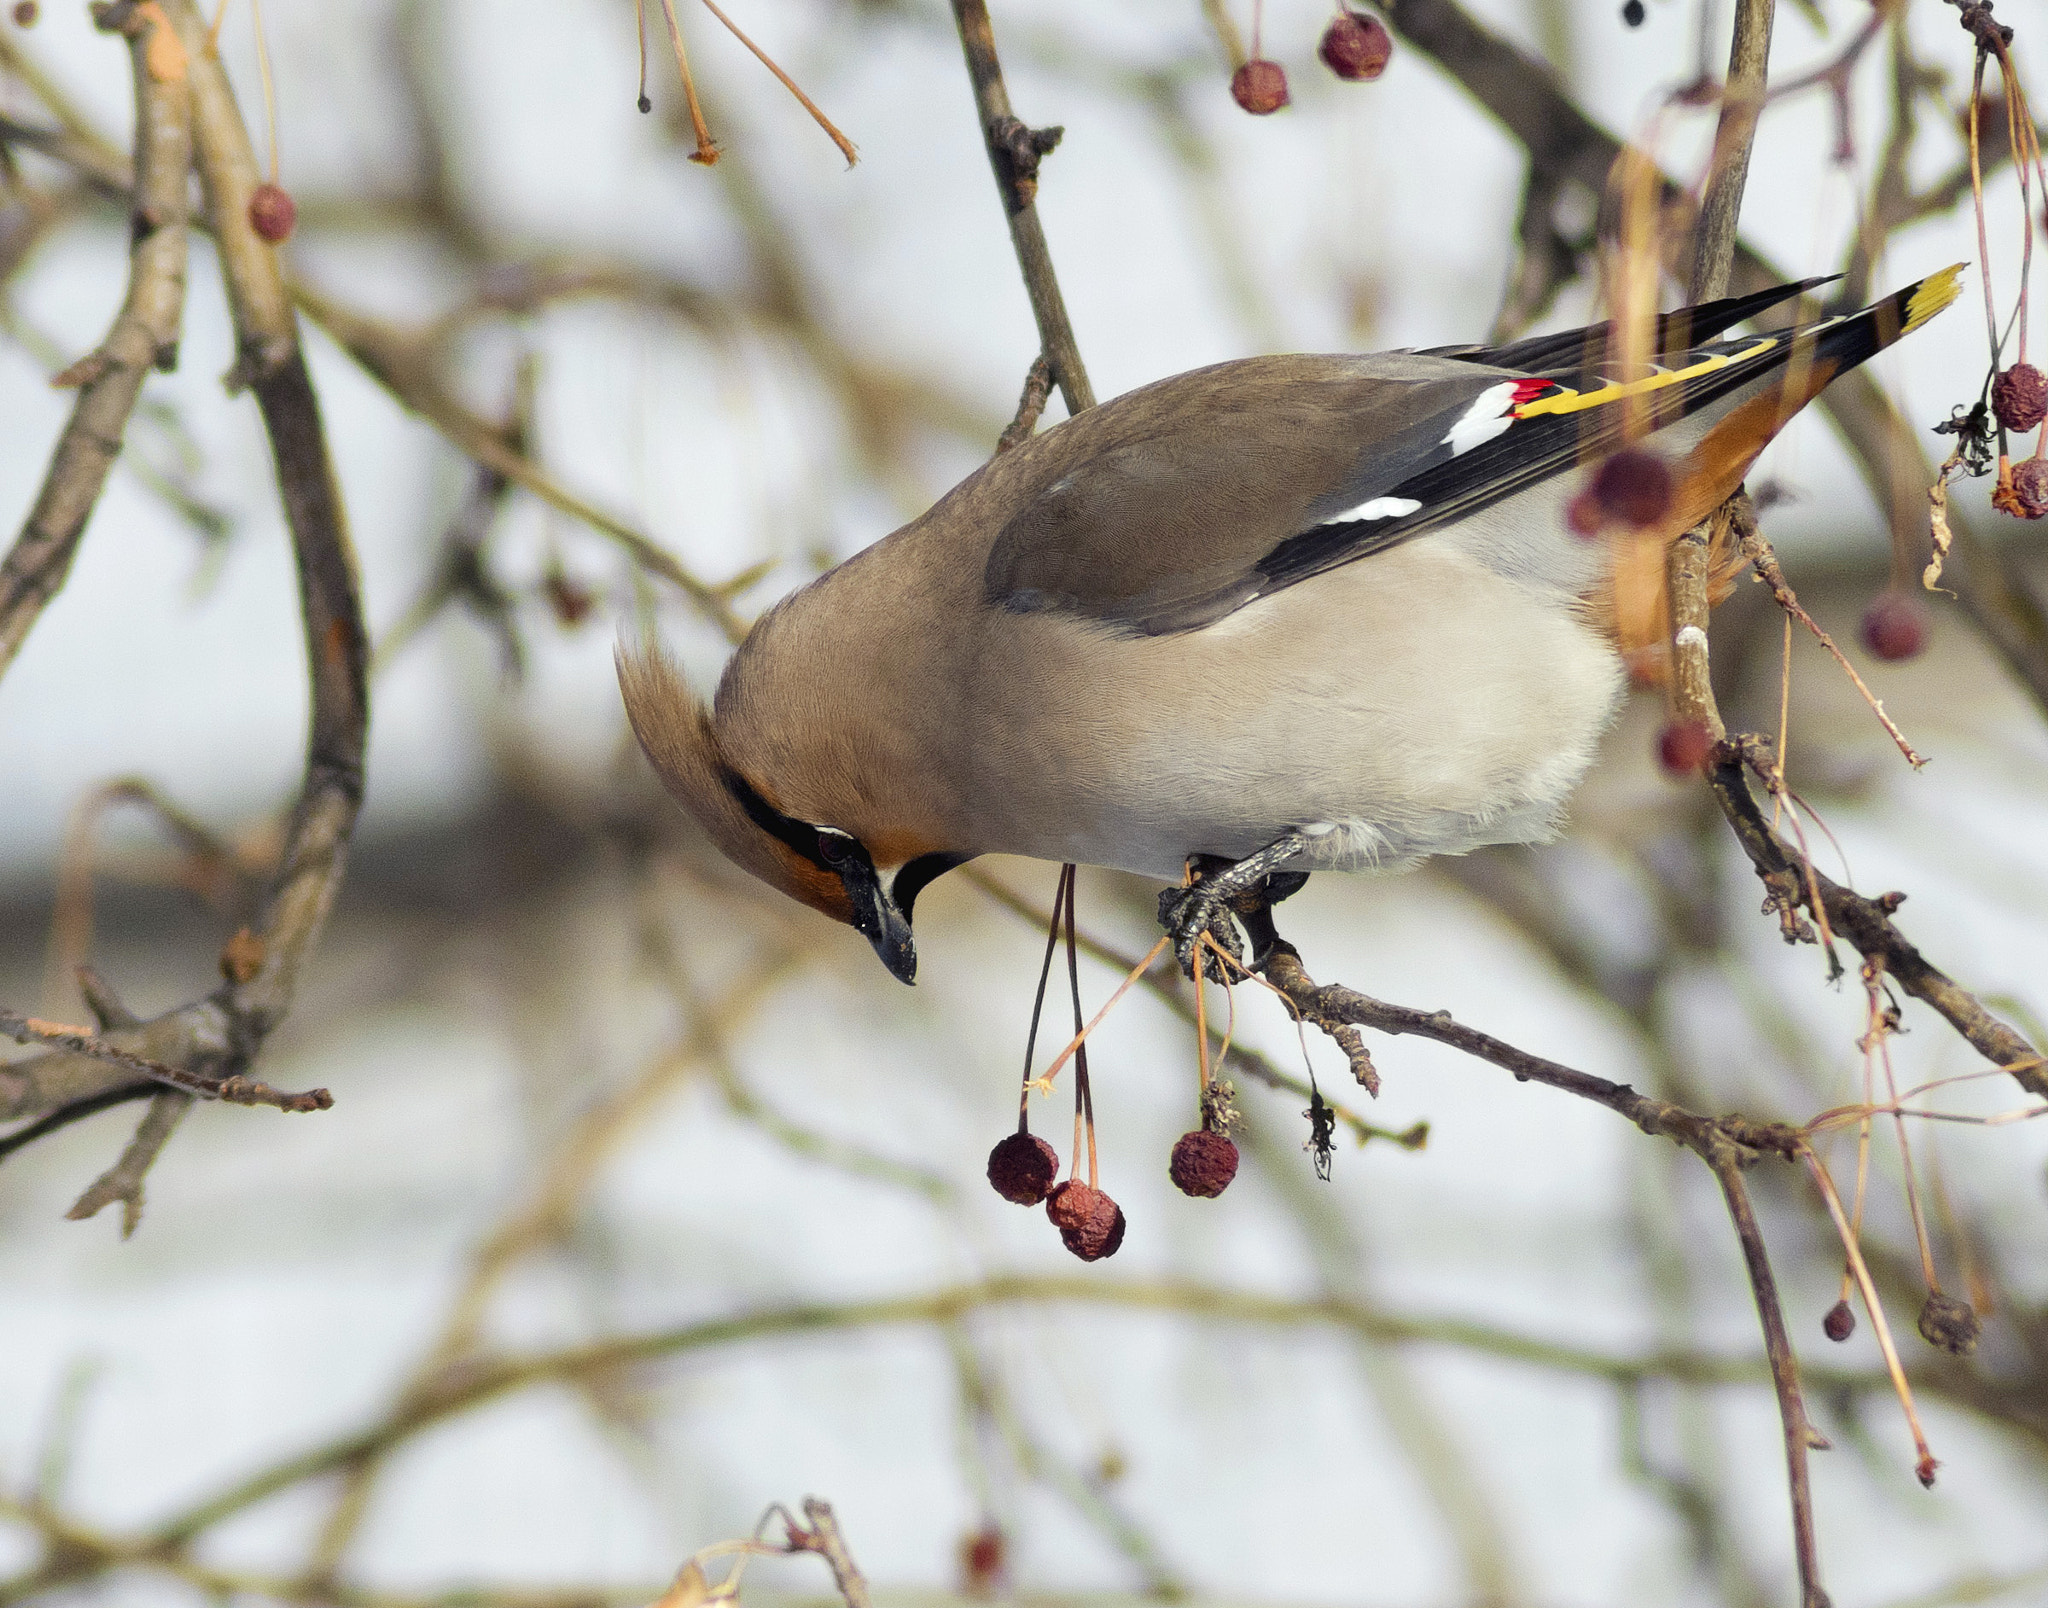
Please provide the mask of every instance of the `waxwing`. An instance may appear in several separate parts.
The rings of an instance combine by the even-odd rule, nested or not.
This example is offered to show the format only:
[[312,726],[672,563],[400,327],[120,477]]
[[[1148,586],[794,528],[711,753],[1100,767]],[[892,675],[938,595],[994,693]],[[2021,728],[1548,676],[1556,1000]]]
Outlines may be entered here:
[[[638,740],[669,788],[729,858],[777,888],[860,931],[896,978],[913,981],[912,904],[929,881],[979,854],[1004,853],[1117,868],[1180,884],[1191,858],[1234,867],[1201,887],[1297,886],[1300,872],[1397,868],[1427,856],[1549,837],[1619,703],[1629,663],[1653,673],[1667,633],[1660,587],[1666,546],[1732,495],[1766,442],[1822,388],[1952,302],[1961,271],[1952,267],[1858,312],[1755,337],[1718,337],[1820,281],[1699,306],[1658,320],[1650,361],[1628,375],[1604,325],[1487,348],[1251,358],[1192,371],[1120,396],[995,457],[916,520],[785,598],[761,617],[730,659],[709,709],[654,648],[620,651],[621,690]],[[1624,453],[1623,521],[1588,526],[1587,488]],[[1181,898],[1181,948],[1217,911]]]

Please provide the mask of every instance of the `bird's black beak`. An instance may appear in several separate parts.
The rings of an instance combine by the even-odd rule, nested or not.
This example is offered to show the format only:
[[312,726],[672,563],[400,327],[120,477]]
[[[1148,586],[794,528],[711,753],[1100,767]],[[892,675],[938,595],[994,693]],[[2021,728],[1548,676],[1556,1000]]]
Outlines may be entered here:
[[852,909],[852,924],[870,943],[890,974],[907,985],[915,982],[916,956],[910,920],[883,886],[870,859],[864,852],[846,857],[833,867],[840,875]]

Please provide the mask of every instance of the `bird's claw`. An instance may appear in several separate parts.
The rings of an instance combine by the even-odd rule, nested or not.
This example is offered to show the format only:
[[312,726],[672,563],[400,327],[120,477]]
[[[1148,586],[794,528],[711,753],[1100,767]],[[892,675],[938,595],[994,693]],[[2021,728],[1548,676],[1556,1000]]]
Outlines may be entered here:
[[[1243,949],[1237,922],[1223,894],[1200,883],[1191,886],[1162,890],[1158,906],[1159,922],[1172,940],[1175,956],[1183,975],[1193,978],[1196,952],[1205,936],[1242,971]],[[1205,974],[1213,981],[1226,984],[1232,981],[1231,965],[1214,952],[1203,957]]]

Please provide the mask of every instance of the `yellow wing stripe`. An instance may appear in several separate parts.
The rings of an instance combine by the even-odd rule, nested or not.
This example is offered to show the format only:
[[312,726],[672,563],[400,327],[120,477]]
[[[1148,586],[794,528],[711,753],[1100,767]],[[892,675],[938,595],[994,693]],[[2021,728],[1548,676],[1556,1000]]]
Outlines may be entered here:
[[1965,265],[1958,263],[1931,275],[1914,288],[1907,303],[1904,332],[1915,330],[1953,303],[1959,294]]
[[[1602,406],[1632,396],[1646,394],[1756,358],[1774,349],[1779,344],[1776,338],[1765,338],[1735,354],[1715,354],[1685,368],[1657,373],[1641,380],[1622,383],[1610,382],[1591,392],[1579,393],[1568,388],[1525,404],[1515,410],[1516,416],[1523,419],[1546,414],[1567,414]],[[1951,287],[1948,299],[1953,299],[1954,291]]]

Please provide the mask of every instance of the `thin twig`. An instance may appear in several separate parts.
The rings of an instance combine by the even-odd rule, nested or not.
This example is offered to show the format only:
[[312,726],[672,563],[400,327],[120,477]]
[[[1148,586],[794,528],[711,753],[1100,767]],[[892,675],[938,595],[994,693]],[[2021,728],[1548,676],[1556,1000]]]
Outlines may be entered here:
[[126,425],[149,371],[175,367],[185,286],[189,176],[193,135],[190,73],[162,9],[118,0],[95,10],[97,26],[124,34],[129,42],[135,93],[134,193],[128,285],[122,306],[101,345],[60,377],[79,391],[24,526],[0,566],[0,674],[4,674],[45,605],[60,591],[125,434]]
[[1094,403],[1094,395],[1083,364],[1031,194],[1018,183],[1016,154],[1005,137],[1020,126],[1014,115],[998,59],[985,0],[952,0],[952,9],[971,80],[986,150],[1004,206],[1017,259],[1039,332],[1041,352],[1051,366],[1070,414],[1077,414]]

